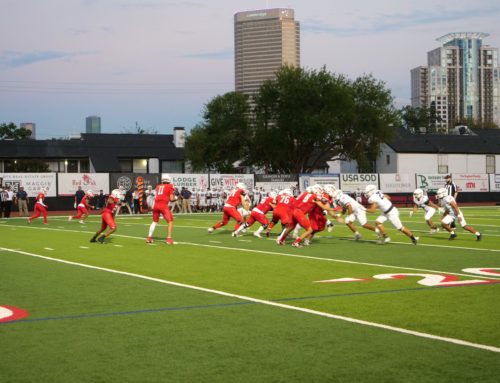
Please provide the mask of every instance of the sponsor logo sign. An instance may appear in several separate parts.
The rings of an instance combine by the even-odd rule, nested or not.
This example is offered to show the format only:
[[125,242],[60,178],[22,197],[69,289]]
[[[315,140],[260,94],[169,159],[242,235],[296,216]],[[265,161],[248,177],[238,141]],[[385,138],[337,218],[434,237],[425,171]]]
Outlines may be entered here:
[[300,174],[299,180],[300,190],[303,191],[308,187],[312,185],[319,184],[323,185],[326,184],[331,184],[335,186],[338,190],[340,187],[340,174]]
[[97,192],[102,189],[105,194],[109,193],[110,188],[109,181],[109,173],[58,173],[57,177],[58,181],[58,196],[73,196],[80,186],[85,191],[90,189]]
[[48,188],[47,197],[56,197],[56,173],[0,173],[0,177],[3,178],[3,186],[10,186],[15,194],[19,189],[22,186],[27,193],[29,197],[36,197],[42,187]]
[[420,188],[429,192],[436,192],[440,188],[444,187],[446,182],[445,178],[447,174],[416,174],[416,188]]
[[398,174],[400,173],[383,174],[379,174],[380,186],[380,190],[387,193],[409,193],[415,191],[415,178],[413,174]]
[[248,190],[252,190],[254,187],[254,174],[209,174],[209,184],[211,190],[216,190],[220,189],[229,190],[233,189],[237,183],[242,182],[246,184]]
[[[208,174],[191,174],[177,173],[175,174],[168,174],[172,178],[172,184],[179,189],[183,187],[191,191],[200,190],[207,190],[209,185],[208,180]],[[162,173],[162,178],[167,175]]]
[[457,174],[453,173],[452,178],[453,182],[456,183],[459,192],[489,192],[489,180],[487,174]]
[[500,174],[491,174],[489,175],[490,187],[490,191],[493,192],[500,192]]
[[352,193],[359,189],[363,192],[366,186],[372,184],[377,186],[378,189],[379,185],[379,179],[378,174],[363,173],[359,174],[355,173],[348,174],[340,174],[340,188],[345,192]]

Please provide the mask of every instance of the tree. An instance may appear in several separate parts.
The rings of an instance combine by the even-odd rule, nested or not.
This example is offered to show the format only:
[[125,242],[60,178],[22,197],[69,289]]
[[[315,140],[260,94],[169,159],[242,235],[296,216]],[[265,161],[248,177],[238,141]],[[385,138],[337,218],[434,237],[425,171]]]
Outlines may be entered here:
[[185,154],[194,170],[213,170],[221,172],[232,172],[236,171],[235,163],[245,157],[245,154],[249,147],[248,143],[249,131],[249,109],[247,96],[237,92],[230,92],[220,96],[214,97],[205,107],[203,114],[204,122],[197,125],[186,139],[185,146]]
[[370,76],[362,76],[353,82],[340,75],[331,74],[324,67],[319,71],[307,71],[301,68],[283,67],[277,74],[275,80],[266,81],[261,87],[256,99],[255,115],[256,121],[252,143],[252,149],[249,153],[248,162],[272,172],[285,173],[309,173],[318,168],[322,162],[332,159],[355,159],[363,170],[377,157],[380,143],[392,137],[396,113],[392,106],[393,99],[383,83],[375,80]]
[[438,130],[438,123],[442,122],[442,118],[438,115],[435,108],[404,106],[399,112],[402,124],[405,128],[414,132],[419,133],[421,128],[425,128],[425,133],[436,133]]
[[14,123],[10,122],[9,124],[4,123],[0,124],[0,139],[25,139],[30,138],[32,132],[28,129],[22,128],[18,128]]

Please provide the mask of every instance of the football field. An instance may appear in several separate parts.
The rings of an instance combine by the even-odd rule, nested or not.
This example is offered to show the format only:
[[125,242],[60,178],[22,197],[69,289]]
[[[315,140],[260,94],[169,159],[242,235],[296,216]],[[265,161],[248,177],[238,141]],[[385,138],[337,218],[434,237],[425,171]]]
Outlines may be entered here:
[[[156,229],[154,245],[144,243],[152,216],[118,216],[118,230],[103,244],[88,242],[100,225],[100,216],[90,216],[84,225],[62,217],[49,217],[49,226],[38,219],[29,224],[23,219],[0,220],[0,382],[455,382],[499,382],[500,373],[500,207],[493,207],[462,208],[467,222],[483,234],[482,241],[458,227],[458,238],[450,242],[446,231],[431,235],[420,211],[410,218],[407,209],[400,209],[402,221],[420,238],[418,246],[387,224],[392,243],[379,246],[373,233],[361,228],[362,241],[354,241],[350,230],[338,223],[333,231],[317,235],[311,245],[300,249],[276,244],[277,227],[270,238],[255,238],[251,233],[255,225],[243,236],[236,239],[229,234],[235,222],[208,235],[207,229],[220,219],[220,214],[176,215],[172,247],[165,244],[166,226],[163,221]],[[9,313],[19,315],[18,319],[9,321]],[[372,223],[377,215],[368,215]]]

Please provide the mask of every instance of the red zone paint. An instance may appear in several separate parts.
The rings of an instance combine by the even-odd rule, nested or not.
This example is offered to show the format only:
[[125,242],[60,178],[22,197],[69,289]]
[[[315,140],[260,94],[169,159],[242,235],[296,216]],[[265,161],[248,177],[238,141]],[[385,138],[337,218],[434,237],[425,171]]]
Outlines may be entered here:
[[0,323],[5,322],[7,322],[19,320],[29,315],[30,314],[26,311],[16,307],[4,305],[0,305]]

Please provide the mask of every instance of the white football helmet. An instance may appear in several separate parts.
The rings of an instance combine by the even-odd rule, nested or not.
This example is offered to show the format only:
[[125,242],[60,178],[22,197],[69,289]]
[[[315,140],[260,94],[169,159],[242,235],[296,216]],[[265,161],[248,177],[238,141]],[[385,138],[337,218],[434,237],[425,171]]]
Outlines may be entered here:
[[279,194],[284,195],[292,196],[293,194],[291,189],[287,188],[285,189],[282,190],[282,192],[281,190]]
[[424,193],[422,189],[418,188],[413,192],[413,197],[414,195],[415,199],[419,200],[423,197]]
[[271,190],[268,194],[268,197],[270,197],[274,199],[276,198],[277,194],[276,192],[272,191]]
[[336,190],[337,190],[335,186],[331,184],[325,184],[327,185],[323,185],[324,190],[329,196],[333,198],[333,195]]
[[161,180],[162,183],[171,183],[171,179],[172,180],[170,175],[169,174],[165,174],[165,176],[164,174]]
[[47,194],[48,192],[48,187],[43,187],[40,189],[40,193]]
[[246,184],[242,182],[240,182],[236,184],[236,188],[239,189],[246,190],[247,188]]
[[436,197],[439,199],[441,199],[447,196],[448,194],[448,192],[446,188],[439,188],[436,193]]
[[147,188],[148,190],[152,190],[152,185],[148,185]]
[[344,193],[340,190],[335,190],[331,195],[331,197],[335,200],[333,201],[338,201],[341,197],[343,194]]
[[92,190],[89,190],[85,193],[90,197],[92,197],[94,194]]
[[306,192],[310,193],[314,193],[314,189],[313,186],[310,186],[306,188]]
[[115,198],[120,199],[122,195],[121,191],[118,189],[114,189],[113,191],[112,189],[111,195]]
[[370,184],[365,187],[365,189],[364,193],[367,198],[374,194],[377,189],[377,186],[375,185]]

